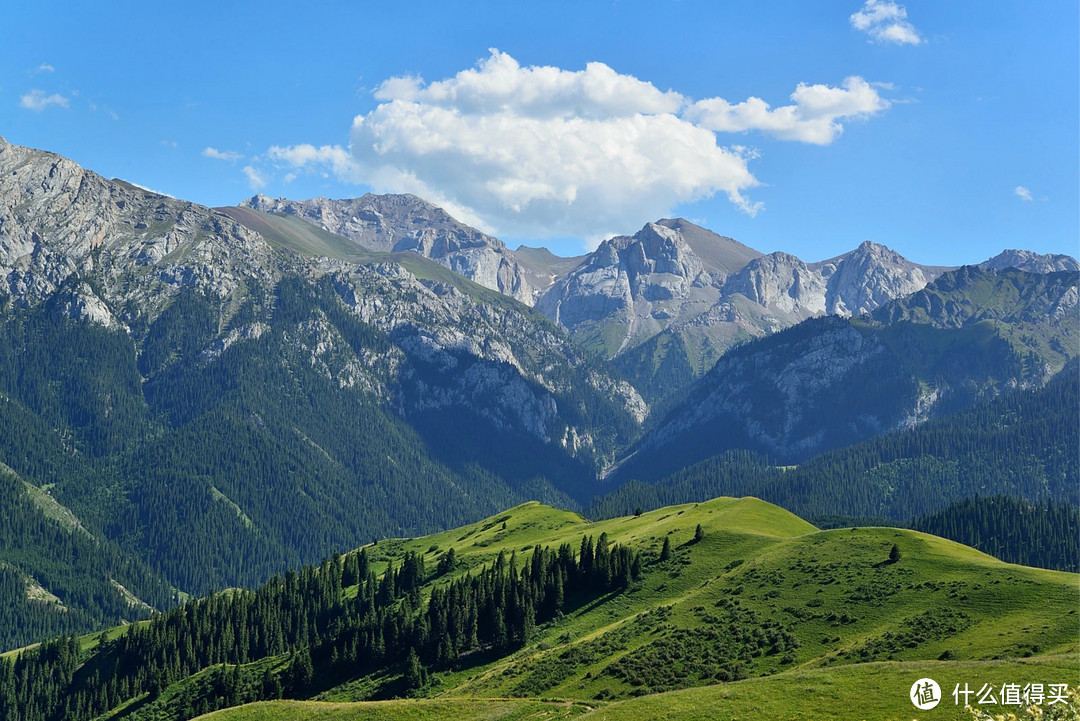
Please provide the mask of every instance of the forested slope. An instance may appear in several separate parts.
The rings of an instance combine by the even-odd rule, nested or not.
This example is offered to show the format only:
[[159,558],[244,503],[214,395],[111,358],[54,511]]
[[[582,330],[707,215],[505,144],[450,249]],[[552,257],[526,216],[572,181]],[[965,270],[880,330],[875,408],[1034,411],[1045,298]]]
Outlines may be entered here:
[[[978,522],[981,533],[961,532],[958,518],[955,532],[947,532],[951,525],[938,523],[924,528],[1015,561],[1058,568],[1075,568],[1075,545],[1066,541],[1069,531],[1048,518],[1064,521],[1074,517],[1080,491],[1080,407],[1080,371],[1074,360],[1044,387],[1036,390],[1018,390],[912,429],[886,434],[856,445],[822,454],[794,467],[772,465],[765,457],[749,452],[734,452],[718,455],[651,484],[634,481],[598,498],[588,510],[593,517],[608,517],[669,504],[702,500],[717,495],[754,495],[809,518],[837,516],[910,522],[916,518],[943,512],[948,505],[1000,494],[1016,499],[1015,513],[1006,514],[1030,534],[1031,543],[1017,544],[1017,526],[1001,517],[999,525],[984,517]],[[1033,516],[1018,512],[1033,505],[1044,510]]]

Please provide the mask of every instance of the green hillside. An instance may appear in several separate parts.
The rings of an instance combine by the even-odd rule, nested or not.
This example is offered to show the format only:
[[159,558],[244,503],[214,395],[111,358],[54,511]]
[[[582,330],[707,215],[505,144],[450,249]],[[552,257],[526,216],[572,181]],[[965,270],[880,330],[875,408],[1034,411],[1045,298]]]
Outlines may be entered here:
[[[615,702],[514,699],[407,699],[390,701],[345,703],[306,701],[265,701],[215,712],[203,717],[207,721],[318,721],[464,719],[584,719],[600,721],[637,721],[641,719],[678,719],[682,721],[712,721],[716,719],[783,719],[787,721],[847,720],[904,721],[927,719],[938,721],[972,721],[974,716],[955,703],[950,693],[957,685],[981,688],[985,682],[998,688],[1004,678],[1009,683],[1066,683],[1074,690],[1079,674],[1076,657],[1062,655],[1035,659],[979,662],[881,662],[823,669],[798,669],[771,676],[645,696]],[[918,712],[907,698],[912,682],[923,677],[935,678],[945,695],[939,707],[929,712]],[[1074,692],[1069,705],[1058,704],[1046,710],[1063,714],[1056,718],[1073,719],[1079,709]],[[982,710],[1001,713],[1001,709],[984,705]]]
[[[817,456],[796,467],[777,467],[762,456],[745,451],[721,454],[680,470],[652,484],[632,481],[596,499],[587,511],[590,517],[604,517],[722,495],[755,495],[808,518],[881,518],[930,530],[1002,555],[1005,560],[1066,569],[1078,568],[1076,513],[1080,483],[1080,420],[1076,398],[1080,397],[1080,368],[1074,360],[1042,388],[1014,390],[946,417]],[[994,509],[979,500],[980,512],[962,512],[962,506],[949,510],[950,504],[976,503],[975,496],[1010,496],[1016,501],[1000,501]],[[1053,513],[1045,510],[1046,503],[1057,504]]]
[[[720,498],[597,522],[535,503],[524,504],[469,526],[421,538],[383,541],[248,592],[234,592],[197,602],[87,649],[63,640],[26,654],[12,670],[0,663],[0,706],[40,709],[40,718],[58,717],[61,698],[76,719],[108,714],[115,719],[183,719],[218,708],[283,697],[345,705],[259,705],[227,713],[226,718],[481,718],[554,718],[592,714],[600,718],[693,717],[693,709],[719,704],[735,717],[760,717],[749,712],[767,696],[776,709],[797,718],[817,718],[798,703],[809,695],[839,718],[909,716],[905,687],[926,673],[947,682],[971,671],[972,681],[1002,673],[1076,685],[1078,653],[1077,576],[1008,564],[945,539],[891,527],[821,531],[778,507],[753,498]],[[904,693],[876,701],[884,716],[849,703],[864,683]],[[18,680],[48,674],[32,700]],[[469,619],[472,607],[479,613],[472,639],[452,619]],[[390,700],[397,696],[433,699],[359,706],[347,702]],[[549,613],[551,579],[566,593]],[[505,618],[503,637],[487,628],[495,618]],[[900,670],[889,683],[877,683],[884,669]],[[620,557],[638,568],[618,571]]]

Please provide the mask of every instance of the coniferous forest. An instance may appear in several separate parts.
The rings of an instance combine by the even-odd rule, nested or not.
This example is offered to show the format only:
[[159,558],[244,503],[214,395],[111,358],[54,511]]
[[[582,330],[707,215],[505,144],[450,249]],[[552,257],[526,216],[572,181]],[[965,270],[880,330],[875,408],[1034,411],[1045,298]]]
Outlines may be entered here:
[[760,497],[824,525],[904,525],[971,545],[1006,561],[1072,571],[1080,564],[1077,518],[1080,489],[1080,425],[1077,418],[1080,378],[1075,361],[1043,388],[1008,392],[994,399],[912,429],[881,435],[867,442],[822,454],[797,467],[777,467],[760,455],[747,451],[729,452],[694,465],[651,485],[634,480],[594,501],[588,509],[591,517],[604,518],[723,495]]
[[[239,590],[188,602],[141,624],[131,624],[116,638],[101,641],[91,662],[86,663],[76,635],[60,637],[19,655],[13,662],[0,660],[0,720],[39,721],[94,718],[129,698],[141,696],[152,704],[168,684],[217,666],[202,680],[212,688],[177,700],[167,711],[179,721],[219,708],[262,699],[308,697],[316,691],[381,668],[404,669],[398,691],[405,695],[426,685],[428,673],[518,647],[531,637],[536,626],[603,594],[620,592],[642,573],[642,555],[622,545],[610,545],[604,533],[597,539],[584,535],[577,550],[565,543],[557,548],[534,546],[524,562],[500,552],[495,562],[435,588],[424,601],[417,592],[422,583],[457,570],[453,548],[447,550],[430,570],[420,554],[406,553],[401,564],[376,575],[365,549],[276,577],[252,591]],[[288,663],[276,668],[266,667],[257,678],[239,666],[288,653]]]

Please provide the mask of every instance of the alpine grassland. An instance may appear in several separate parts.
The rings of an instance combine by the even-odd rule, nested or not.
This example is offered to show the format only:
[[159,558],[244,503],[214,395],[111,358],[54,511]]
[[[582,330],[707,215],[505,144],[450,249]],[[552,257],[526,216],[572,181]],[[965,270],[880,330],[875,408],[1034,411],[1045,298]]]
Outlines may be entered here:
[[[532,501],[462,528],[418,538],[381,540],[257,590],[221,592],[144,623],[71,647],[75,669],[57,696],[61,705],[40,718],[62,717],[65,698],[74,718],[184,719],[215,711],[223,719],[327,718],[759,718],[808,719],[963,718],[963,706],[951,696],[954,687],[1032,683],[1077,685],[1080,679],[1077,575],[1009,564],[940,537],[898,528],[862,527],[822,531],[778,507],[753,498],[720,498],[595,522]],[[919,678],[937,679],[944,699],[934,712],[918,712],[907,695]],[[211,649],[181,638],[173,661],[170,622],[208,627]],[[286,619],[267,625],[256,617],[273,592],[284,618],[314,607],[294,632]],[[24,652],[15,667],[32,679],[38,656],[63,654],[52,642]],[[479,618],[455,631],[453,599],[463,608],[475,603]],[[19,673],[0,676],[0,692],[19,684]],[[544,592],[542,578],[556,578],[557,601]],[[309,590],[292,599],[289,589]]]

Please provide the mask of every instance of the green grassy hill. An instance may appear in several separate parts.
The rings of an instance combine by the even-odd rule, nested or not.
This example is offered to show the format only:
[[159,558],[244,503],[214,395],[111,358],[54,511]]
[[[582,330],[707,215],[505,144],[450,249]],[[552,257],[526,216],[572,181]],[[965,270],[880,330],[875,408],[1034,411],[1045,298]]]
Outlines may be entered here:
[[[132,683],[129,696],[110,701],[112,719],[179,719],[233,705],[213,718],[240,719],[311,718],[704,718],[918,718],[906,692],[920,676],[935,677],[950,694],[953,683],[1013,682],[1076,683],[1080,675],[1077,575],[1006,564],[973,549],[933,536],[891,527],[819,530],[780,508],[753,498],[721,498],[592,523],[575,514],[528,502],[476,524],[421,538],[384,541],[363,548],[371,571],[378,576],[423,558],[423,583],[400,596],[394,608],[424,616],[429,594],[465,577],[476,578],[502,556],[513,573],[527,574],[535,546],[578,548],[584,534],[641,552],[641,574],[623,589],[567,596],[564,611],[528,630],[525,639],[500,648],[479,644],[441,662],[425,661],[424,682],[406,681],[411,669],[387,650],[385,663],[343,658],[333,638],[344,635],[360,586],[341,584],[342,607],[313,629],[310,657],[315,664],[297,693],[290,684],[305,648],[234,664],[224,649],[223,661],[190,676],[168,680],[150,696]],[[84,668],[121,668],[132,661],[118,652],[123,636],[83,652]],[[336,561],[310,573],[315,588],[333,580]],[[452,548],[458,563],[450,573],[433,571]],[[930,718],[958,718],[951,697]],[[269,696],[298,699],[242,705]]]
[[[883,662],[823,669],[797,669],[766,677],[650,695],[614,702],[520,699],[473,699],[469,698],[419,699],[350,703],[306,701],[282,701],[260,702],[207,714],[204,721],[383,721],[487,719],[584,719],[600,721],[639,721],[645,719],[678,719],[682,721],[713,721],[717,719],[783,719],[787,721],[851,720],[898,721],[925,719],[936,721],[972,721],[974,717],[955,702],[951,695],[955,685],[980,688],[985,683],[1046,683],[1049,678],[1075,688],[1078,671],[1075,656],[1058,656],[1033,659],[979,662]],[[911,683],[926,676],[937,680],[945,696],[935,710],[920,713],[907,699]],[[1056,709],[1066,714],[1058,718],[1074,718],[1078,710],[1074,697],[1069,708]],[[983,706],[984,711],[1001,712],[992,706]]]

